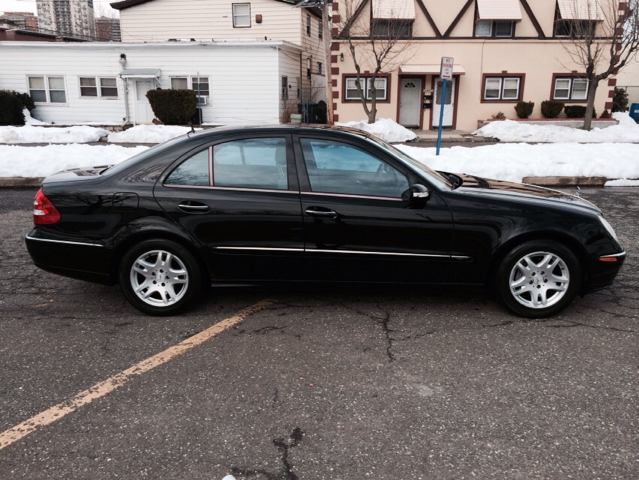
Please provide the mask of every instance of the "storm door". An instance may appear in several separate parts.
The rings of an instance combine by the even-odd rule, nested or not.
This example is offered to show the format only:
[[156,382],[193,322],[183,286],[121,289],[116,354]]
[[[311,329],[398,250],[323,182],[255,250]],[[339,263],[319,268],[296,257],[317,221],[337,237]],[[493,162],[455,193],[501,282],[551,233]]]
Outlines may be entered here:
[[408,128],[419,128],[420,124],[422,88],[422,80],[418,78],[403,78],[400,83],[400,102],[399,123]]

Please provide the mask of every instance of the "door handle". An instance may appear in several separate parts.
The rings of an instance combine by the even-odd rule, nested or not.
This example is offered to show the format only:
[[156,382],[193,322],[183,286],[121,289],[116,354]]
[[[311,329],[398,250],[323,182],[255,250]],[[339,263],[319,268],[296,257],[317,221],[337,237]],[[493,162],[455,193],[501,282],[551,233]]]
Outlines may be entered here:
[[182,202],[177,206],[182,210],[189,213],[204,213],[209,211],[209,206],[207,205],[196,202]]
[[317,207],[310,207],[305,210],[305,213],[311,216],[322,218],[333,219],[337,218],[338,214],[335,211],[327,209],[320,209]]

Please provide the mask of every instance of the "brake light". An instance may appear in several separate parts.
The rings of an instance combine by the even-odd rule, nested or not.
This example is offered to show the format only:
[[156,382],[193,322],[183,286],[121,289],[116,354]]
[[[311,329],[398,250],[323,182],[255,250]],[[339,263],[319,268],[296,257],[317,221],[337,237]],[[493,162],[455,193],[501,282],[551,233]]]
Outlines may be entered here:
[[40,189],[37,193],[34,201],[33,220],[35,225],[49,225],[54,224],[60,221],[60,214],[53,204],[49,200]]

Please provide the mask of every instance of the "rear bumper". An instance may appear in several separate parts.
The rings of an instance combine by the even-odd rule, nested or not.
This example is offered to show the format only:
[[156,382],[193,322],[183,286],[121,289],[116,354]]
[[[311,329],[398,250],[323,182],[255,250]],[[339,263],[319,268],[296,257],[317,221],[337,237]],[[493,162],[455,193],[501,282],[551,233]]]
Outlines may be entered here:
[[624,262],[626,258],[626,251],[620,253],[600,256],[597,260],[593,261],[592,265],[591,274],[588,284],[585,289],[585,293],[589,293],[595,291],[600,290],[609,286],[613,283],[615,278]]
[[26,247],[35,265],[43,270],[69,277],[106,285],[112,285],[116,283],[111,274],[112,250],[100,244],[82,241],[43,238],[36,227],[25,236]]

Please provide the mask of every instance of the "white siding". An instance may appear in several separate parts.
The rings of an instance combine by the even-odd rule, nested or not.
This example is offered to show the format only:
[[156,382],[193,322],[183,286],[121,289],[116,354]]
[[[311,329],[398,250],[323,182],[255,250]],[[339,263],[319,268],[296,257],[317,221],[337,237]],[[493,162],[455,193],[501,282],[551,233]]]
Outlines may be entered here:
[[[216,40],[225,39],[256,39],[283,40],[300,45],[299,19],[300,9],[281,1],[271,0],[156,0],[125,9],[120,12],[120,17],[123,42],[155,42],[176,39]],[[232,3],[251,3],[251,28],[233,28]],[[256,23],[256,15],[262,15],[262,23]]]
[[[44,44],[4,42],[0,46],[3,52],[0,58],[0,88],[29,92],[27,77],[31,75],[65,76],[67,104],[38,104],[34,113],[36,117],[48,122],[63,123],[88,123],[121,124],[125,116],[124,93],[124,80],[118,79],[118,100],[80,99],[79,76],[117,76],[121,69],[118,62],[121,53],[127,57],[126,69],[161,68],[160,88],[170,88],[170,76],[208,76],[210,91],[209,105],[203,108],[203,122],[225,124],[259,124],[278,123],[280,115],[280,63],[290,72],[299,55],[299,48],[276,42],[257,44],[203,44],[195,43],[173,44]],[[135,80],[129,80],[129,117],[132,122],[135,118]],[[284,55],[293,59],[287,67],[280,59]]]

